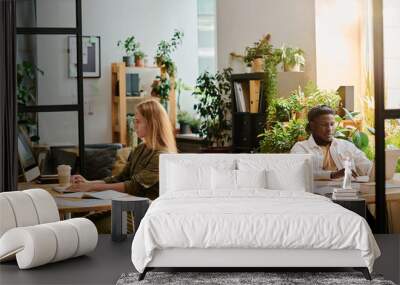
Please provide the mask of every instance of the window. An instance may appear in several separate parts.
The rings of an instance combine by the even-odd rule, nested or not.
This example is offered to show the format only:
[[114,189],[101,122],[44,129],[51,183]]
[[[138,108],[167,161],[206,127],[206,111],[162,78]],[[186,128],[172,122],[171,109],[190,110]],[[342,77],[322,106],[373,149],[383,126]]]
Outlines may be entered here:
[[216,0],[197,0],[198,18],[198,49],[199,69],[199,73],[206,71],[213,73],[217,72],[216,71]]

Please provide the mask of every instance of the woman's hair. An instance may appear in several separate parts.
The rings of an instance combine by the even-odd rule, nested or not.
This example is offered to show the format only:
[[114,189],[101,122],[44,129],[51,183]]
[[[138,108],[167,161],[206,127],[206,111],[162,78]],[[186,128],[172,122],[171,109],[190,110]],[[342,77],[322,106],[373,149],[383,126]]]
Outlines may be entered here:
[[309,110],[307,117],[308,121],[306,128],[306,131],[308,132],[312,131],[310,129],[310,122],[311,122],[318,117],[322,115],[335,115],[335,114],[334,110],[327,105],[318,105]]
[[147,147],[156,150],[160,150],[172,153],[176,153],[177,151],[175,139],[173,129],[167,113],[161,104],[157,101],[153,99],[149,99],[138,104],[135,110],[140,113],[143,117],[146,123],[148,130],[147,134],[144,138],[144,142]]

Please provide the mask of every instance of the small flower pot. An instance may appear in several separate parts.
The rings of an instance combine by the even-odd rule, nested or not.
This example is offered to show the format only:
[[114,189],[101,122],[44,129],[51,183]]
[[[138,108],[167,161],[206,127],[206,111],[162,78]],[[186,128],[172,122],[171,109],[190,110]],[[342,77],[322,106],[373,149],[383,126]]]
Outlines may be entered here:
[[144,63],[143,58],[139,57],[135,57],[135,66],[138,67],[144,67]]
[[128,66],[134,66],[134,56],[123,56],[123,62],[125,62],[125,65]]
[[188,124],[183,123],[179,123],[180,129],[180,134],[188,134],[192,133],[191,130],[190,125]]
[[257,58],[252,61],[252,63],[251,68],[252,72],[263,72],[264,70],[264,62],[263,58]]
[[293,64],[295,65],[288,64],[284,64],[284,72],[301,72],[301,68],[300,64]]

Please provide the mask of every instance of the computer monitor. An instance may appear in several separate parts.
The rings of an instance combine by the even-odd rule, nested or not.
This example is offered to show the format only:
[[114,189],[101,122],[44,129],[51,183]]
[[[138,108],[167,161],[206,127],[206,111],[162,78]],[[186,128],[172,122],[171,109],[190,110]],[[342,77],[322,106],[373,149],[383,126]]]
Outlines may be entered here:
[[34,180],[38,177],[40,176],[40,171],[37,163],[26,136],[20,131],[18,131],[18,153],[20,165],[24,176],[27,182],[33,181]]

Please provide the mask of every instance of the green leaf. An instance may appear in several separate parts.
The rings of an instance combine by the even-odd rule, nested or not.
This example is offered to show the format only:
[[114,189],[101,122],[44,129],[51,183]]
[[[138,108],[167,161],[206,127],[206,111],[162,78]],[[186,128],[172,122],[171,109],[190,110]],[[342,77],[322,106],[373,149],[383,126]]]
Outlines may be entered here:
[[353,120],[354,118],[351,112],[347,110],[347,109],[343,107],[343,109],[345,113],[345,114],[344,118],[346,119]]
[[363,132],[357,131],[353,133],[352,139],[353,143],[357,146],[356,147],[360,149],[361,150],[367,147],[369,143],[369,139],[367,134]]

